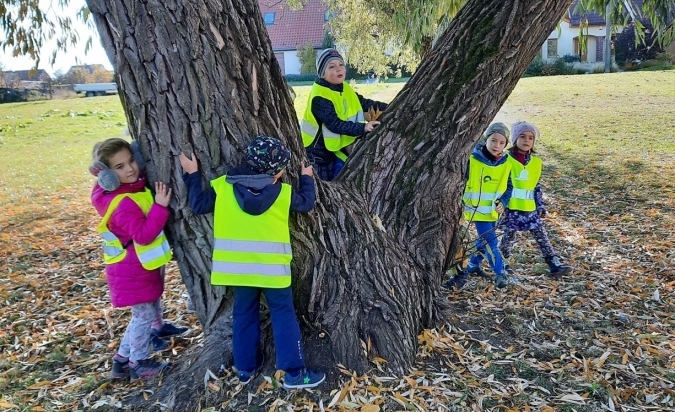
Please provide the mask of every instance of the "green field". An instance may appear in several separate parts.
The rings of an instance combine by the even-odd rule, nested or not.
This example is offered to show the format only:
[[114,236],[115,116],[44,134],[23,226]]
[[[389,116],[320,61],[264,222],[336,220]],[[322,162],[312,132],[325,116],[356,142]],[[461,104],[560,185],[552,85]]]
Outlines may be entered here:
[[[497,118],[509,124],[519,119],[534,122],[543,133],[535,147],[544,159],[543,185],[549,212],[547,230],[557,251],[576,271],[558,283],[544,276],[545,267],[533,240],[526,235],[517,243],[512,264],[522,283],[498,294],[485,280],[471,280],[467,289],[447,295],[453,313],[447,324],[420,334],[418,363],[405,379],[377,378],[379,372],[347,379],[344,403],[325,410],[463,410],[599,411],[603,410],[675,410],[675,167],[675,71],[522,78]],[[110,309],[95,228],[98,220],[88,201],[93,177],[87,172],[93,143],[109,137],[124,136],[126,119],[117,95],[0,105],[0,391],[0,410],[43,411],[89,410],[94,404],[114,411],[119,401],[126,408],[127,397],[143,395],[144,385],[111,384],[108,380],[109,362],[128,319],[127,311]],[[164,299],[167,317],[193,328],[187,337],[179,338],[164,356],[175,360],[203,339],[195,315],[186,313],[179,274],[172,264]],[[262,384],[252,401],[265,404],[259,410],[286,410],[292,406],[317,411],[319,399],[327,406],[340,388],[324,388],[320,391],[289,393]],[[241,391],[229,370],[219,376],[223,391],[201,410],[237,410],[228,400]],[[400,83],[354,86],[366,97],[389,102],[404,85]],[[296,112],[302,115],[310,86],[296,86]]]

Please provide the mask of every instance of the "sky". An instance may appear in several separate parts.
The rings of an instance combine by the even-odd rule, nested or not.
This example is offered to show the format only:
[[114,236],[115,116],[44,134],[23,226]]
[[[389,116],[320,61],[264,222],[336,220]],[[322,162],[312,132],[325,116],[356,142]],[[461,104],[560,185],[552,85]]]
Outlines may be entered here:
[[[70,0],[69,6],[63,11],[63,15],[68,15],[71,19],[80,39],[79,44],[65,53],[61,51],[57,56],[54,66],[50,64],[51,55],[56,46],[56,42],[47,40],[43,46],[40,54],[41,60],[38,69],[44,69],[52,75],[59,70],[65,73],[72,65],[85,64],[103,64],[107,69],[112,70],[112,66],[101,44],[97,31],[90,29],[76,18],[76,12],[85,5],[85,0]],[[29,57],[12,57],[9,47],[5,53],[0,47],[0,62],[4,71],[33,69],[34,61]],[[46,11],[50,6],[56,8],[58,2],[54,0],[40,0],[40,7]],[[93,41],[89,51],[85,54],[85,44],[90,35]],[[0,37],[5,35],[0,32]]]

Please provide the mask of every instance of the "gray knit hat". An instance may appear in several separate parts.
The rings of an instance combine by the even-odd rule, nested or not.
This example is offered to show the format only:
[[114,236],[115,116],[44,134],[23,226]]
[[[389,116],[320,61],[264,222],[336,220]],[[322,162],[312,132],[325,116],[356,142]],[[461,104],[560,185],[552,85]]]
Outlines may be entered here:
[[502,134],[506,139],[507,146],[509,142],[509,135],[510,135],[508,127],[503,123],[497,122],[490,125],[481,138],[478,142],[484,144],[491,134],[497,133]]
[[271,176],[275,175],[288,166],[291,158],[291,152],[280,140],[272,137],[263,136],[259,136],[251,142],[247,148],[245,158],[247,165],[255,172]]
[[521,121],[516,123],[512,126],[513,144],[514,148],[516,146],[516,142],[519,136],[526,132],[530,132],[534,134],[535,141],[539,138],[540,134],[537,128],[532,124],[525,121]]
[[339,60],[344,63],[344,60],[341,54],[335,49],[331,48],[332,49],[326,49],[322,51],[317,55],[316,64],[317,73],[320,78],[322,78],[327,67],[329,62],[332,60]]

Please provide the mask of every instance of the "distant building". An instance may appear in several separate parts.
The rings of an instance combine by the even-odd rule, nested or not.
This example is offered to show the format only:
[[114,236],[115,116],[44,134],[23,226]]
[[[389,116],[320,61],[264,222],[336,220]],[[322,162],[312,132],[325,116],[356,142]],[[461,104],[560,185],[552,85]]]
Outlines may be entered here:
[[52,80],[48,73],[42,69],[37,70],[28,70],[8,71],[0,72],[0,81],[4,87],[10,88],[21,89],[50,88]]
[[88,83],[104,83],[113,82],[114,77],[114,73],[108,70],[101,64],[88,64],[84,65],[77,65],[71,66],[69,70],[58,79],[63,83],[77,84]]
[[291,10],[285,1],[273,0],[258,0],[260,9],[272,44],[273,50],[281,68],[283,74],[300,74],[301,63],[297,55],[298,48],[304,48],[310,43],[314,49],[320,49],[324,40],[326,30],[325,26],[329,18],[328,7],[320,0],[309,0],[300,11]]
[[77,65],[71,66],[65,75],[69,75],[81,70],[89,74],[92,74],[98,71],[105,72],[109,72],[104,65],[100,64],[86,64],[84,65]]

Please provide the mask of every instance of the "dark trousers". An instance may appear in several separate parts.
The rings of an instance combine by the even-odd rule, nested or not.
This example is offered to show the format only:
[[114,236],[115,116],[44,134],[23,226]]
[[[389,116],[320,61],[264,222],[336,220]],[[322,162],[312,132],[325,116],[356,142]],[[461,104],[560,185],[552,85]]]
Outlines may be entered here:
[[254,372],[261,361],[260,338],[260,295],[264,293],[269,307],[274,339],[276,355],[276,368],[285,371],[295,371],[305,367],[300,331],[293,304],[292,292],[290,287],[281,289],[246,287],[234,287],[233,326],[233,351],[235,368],[240,371]]

